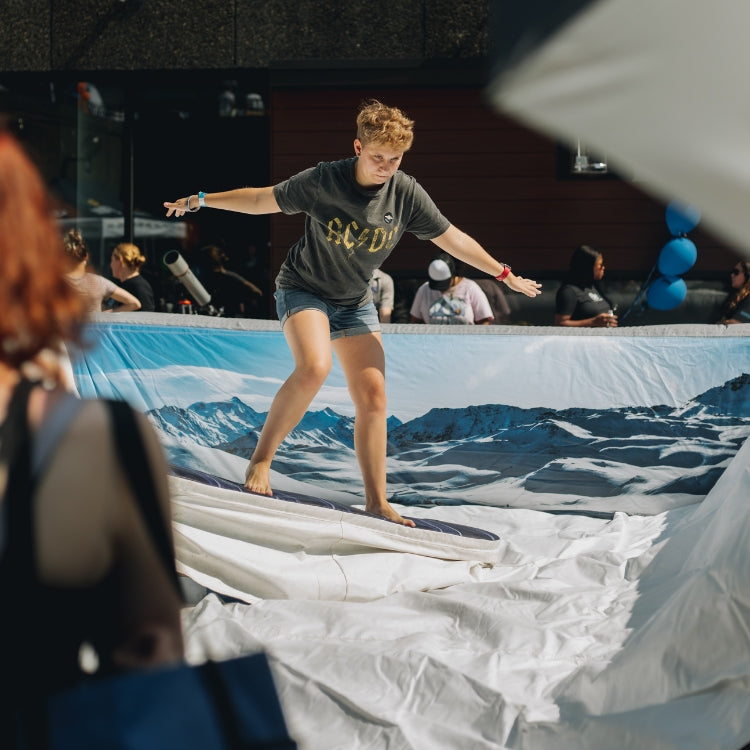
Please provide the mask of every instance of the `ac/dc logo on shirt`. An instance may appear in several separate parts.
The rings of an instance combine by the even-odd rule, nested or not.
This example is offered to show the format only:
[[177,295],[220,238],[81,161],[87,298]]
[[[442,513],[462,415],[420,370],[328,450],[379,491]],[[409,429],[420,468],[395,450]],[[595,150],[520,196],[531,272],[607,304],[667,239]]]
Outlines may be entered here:
[[[372,229],[368,227],[360,228],[356,221],[351,221],[345,225],[340,218],[333,218],[328,223],[327,241],[337,245],[342,245],[350,256],[358,250],[365,249],[370,253],[375,253],[384,249],[390,250],[394,245],[398,235],[398,226],[391,227],[387,230],[383,227],[376,227]],[[393,216],[389,212],[384,217],[386,221],[393,222]]]

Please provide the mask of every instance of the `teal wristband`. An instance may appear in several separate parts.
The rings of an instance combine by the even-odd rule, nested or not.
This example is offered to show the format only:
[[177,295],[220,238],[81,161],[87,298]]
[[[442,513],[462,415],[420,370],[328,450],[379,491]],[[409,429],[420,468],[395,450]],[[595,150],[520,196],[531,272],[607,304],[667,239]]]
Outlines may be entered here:
[[203,191],[199,191],[198,194],[198,203],[199,207],[205,207],[205,192]]

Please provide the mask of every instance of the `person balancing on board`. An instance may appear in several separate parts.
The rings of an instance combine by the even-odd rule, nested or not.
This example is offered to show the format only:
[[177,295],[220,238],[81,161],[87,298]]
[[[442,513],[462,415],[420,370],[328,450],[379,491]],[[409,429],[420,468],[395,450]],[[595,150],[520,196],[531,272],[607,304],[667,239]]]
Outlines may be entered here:
[[374,269],[381,266],[406,231],[432,242],[442,250],[505,283],[511,289],[533,298],[542,292],[540,283],[512,274],[510,267],[489,255],[479,243],[449,222],[416,180],[399,169],[403,157],[412,145],[414,123],[400,110],[372,99],[363,103],[357,115],[353,157],[313,166],[274,186],[238,188],[224,192],[199,193],[164,203],[167,216],[179,217],[204,207],[251,214],[306,213],[304,236],[291,247],[277,277],[274,297],[281,326],[294,360],[294,370],[276,394],[247,469],[245,487],[256,494],[271,495],[270,469],[273,456],[289,432],[298,424],[329,374],[334,351],[342,368],[355,409],[354,446],[363,479],[367,511],[411,527],[413,522],[400,516],[386,498],[386,457],[387,423],[385,384],[385,357],[377,311],[372,303],[369,281]]

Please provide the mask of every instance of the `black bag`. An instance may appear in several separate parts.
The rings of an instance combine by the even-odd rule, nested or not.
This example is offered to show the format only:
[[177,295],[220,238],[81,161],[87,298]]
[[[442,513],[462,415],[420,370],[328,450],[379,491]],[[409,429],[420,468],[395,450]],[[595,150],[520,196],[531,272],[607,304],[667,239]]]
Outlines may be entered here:
[[261,653],[220,662],[209,662],[200,666],[183,665],[144,672],[135,672],[80,685],[54,697],[50,702],[47,718],[47,731],[50,750],[235,750],[255,748],[294,750],[296,744],[289,738],[266,656]]
[[[220,662],[211,661],[197,666],[184,664],[122,674],[79,684],[49,699],[45,718],[48,747],[52,750],[246,750],[253,748],[294,750],[297,744],[289,737],[267,658],[263,653],[257,653]],[[131,408],[123,402],[109,401],[118,451],[154,541],[166,566],[179,588],[171,547],[158,504],[147,457]],[[128,467],[139,467],[139,471],[129,471]]]

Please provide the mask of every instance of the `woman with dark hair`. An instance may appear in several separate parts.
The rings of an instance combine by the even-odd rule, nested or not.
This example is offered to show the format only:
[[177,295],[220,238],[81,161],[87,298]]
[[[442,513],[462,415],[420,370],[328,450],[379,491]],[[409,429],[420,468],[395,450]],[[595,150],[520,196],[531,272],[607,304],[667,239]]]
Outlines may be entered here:
[[106,308],[102,306],[111,299],[119,305],[114,310],[123,312],[140,310],[141,306],[140,300],[128,291],[102,276],[88,271],[89,255],[87,247],[79,230],[71,229],[65,235],[63,239],[63,245],[68,264],[64,277],[68,284],[78,292],[87,302],[87,309],[88,313],[109,312],[114,308]]
[[569,273],[556,295],[556,310],[554,320],[555,326],[588,327],[617,327],[617,318],[613,313],[613,306],[599,288],[599,283],[603,277],[605,268],[602,254],[589,245],[581,245],[574,252],[570,261]]
[[[109,410],[103,401],[80,399],[64,388],[63,344],[79,344],[88,300],[64,280],[68,263],[41,176],[13,137],[0,131],[0,299],[4,300],[0,323],[0,586],[15,610],[0,619],[0,660],[6,695],[0,706],[0,747],[16,748],[15,733],[41,731],[33,716],[34,707],[47,696],[92,675],[182,660],[183,646],[180,617],[181,597],[152,540],[115,446]],[[132,445],[141,445],[146,461],[132,470],[151,473],[165,532],[171,537],[167,468],[159,441],[144,415],[134,411]]]
[[722,306],[720,324],[731,324],[750,323],[750,260],[739,260],[732,270],[730,278],[731,291]]

